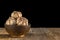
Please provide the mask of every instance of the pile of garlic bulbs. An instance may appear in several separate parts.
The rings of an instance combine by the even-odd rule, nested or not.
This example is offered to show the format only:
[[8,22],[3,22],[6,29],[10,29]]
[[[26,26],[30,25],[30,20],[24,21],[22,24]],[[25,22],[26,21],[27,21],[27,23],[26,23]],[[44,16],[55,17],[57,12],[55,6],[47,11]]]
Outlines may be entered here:
[[22,17],[22,13],[18,11],[13,11],[11,15],[12,16],[8,18],[5,24],[10,25],[16,24],[19,25],[28,25],[28,19],[24,17]]

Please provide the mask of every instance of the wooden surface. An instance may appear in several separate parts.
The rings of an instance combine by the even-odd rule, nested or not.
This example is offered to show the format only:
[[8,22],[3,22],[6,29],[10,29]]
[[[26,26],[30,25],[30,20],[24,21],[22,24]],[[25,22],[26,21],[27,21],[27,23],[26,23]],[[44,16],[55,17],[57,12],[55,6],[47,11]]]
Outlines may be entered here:
[[31,31],[23,38],[14,38],[10,37],[8,33],[6,32],[5,28],[0,28],[0,40],[60,40],[60,28],[31,28]]

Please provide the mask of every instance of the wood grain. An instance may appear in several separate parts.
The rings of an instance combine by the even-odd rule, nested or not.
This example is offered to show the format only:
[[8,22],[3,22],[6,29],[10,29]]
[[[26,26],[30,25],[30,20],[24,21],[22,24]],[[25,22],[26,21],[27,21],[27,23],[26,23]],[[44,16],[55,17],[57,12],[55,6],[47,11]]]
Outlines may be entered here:
[[6,32],[5,28],[0,28],[0,40],[60,40],[60,28],[31,28],[31,31],[23,38],[14,38],[10,37],[10,35]]

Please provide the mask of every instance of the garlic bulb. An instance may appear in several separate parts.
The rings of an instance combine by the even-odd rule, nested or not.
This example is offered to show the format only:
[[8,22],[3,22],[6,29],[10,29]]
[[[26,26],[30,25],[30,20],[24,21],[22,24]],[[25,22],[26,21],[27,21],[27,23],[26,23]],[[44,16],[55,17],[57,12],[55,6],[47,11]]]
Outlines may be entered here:
[[16,23],[17,22],[13,19],[15,18],[9,17],[7,21],[6,22],[7,25],[12,25]]
[[22,17],[22,13],[17,11],[13,11],[15,12],[12,12],[11,17],[18,18],[18,17]]
[[17,21],[17,25],[28,25],[28,20],[26,18],[22,17],[20,18],[18,18]]

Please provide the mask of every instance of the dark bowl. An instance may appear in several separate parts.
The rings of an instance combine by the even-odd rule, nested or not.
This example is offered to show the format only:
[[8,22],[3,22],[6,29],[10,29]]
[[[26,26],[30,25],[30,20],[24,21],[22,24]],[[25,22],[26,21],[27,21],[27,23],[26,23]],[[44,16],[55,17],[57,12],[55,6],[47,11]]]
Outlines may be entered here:
[[21,35],[25,35],[29,32],[31,24],[30,26],[30,24],[27,26],[19,25],[19,26],[15,24],[13,25],[6,25],[5,23],[5,27],[6,31],[11,35],[9,36],[16,37],[20,37]]

